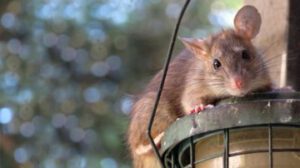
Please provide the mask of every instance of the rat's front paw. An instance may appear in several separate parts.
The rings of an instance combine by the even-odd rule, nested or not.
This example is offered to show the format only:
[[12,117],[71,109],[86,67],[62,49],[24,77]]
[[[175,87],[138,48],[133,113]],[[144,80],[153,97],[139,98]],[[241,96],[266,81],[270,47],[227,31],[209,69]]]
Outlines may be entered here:
[[207,105],[199,104],[200,105],[196,105],[190,112],[190,114],[198,113],[206,109],[210,109],[214,107],[214,105],[210,104]]

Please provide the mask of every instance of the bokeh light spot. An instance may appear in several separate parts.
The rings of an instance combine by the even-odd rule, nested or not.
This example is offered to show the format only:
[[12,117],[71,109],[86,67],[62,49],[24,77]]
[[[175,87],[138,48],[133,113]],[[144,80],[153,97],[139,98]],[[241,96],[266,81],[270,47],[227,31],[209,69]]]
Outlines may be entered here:
[[43,42],[46,47],[51,47],[57,44],[58,40],[58,37],[53,33],[49,33],[45,34],[43,38]]
[[7,124],[11,122],[13,118],[13,114],[14,114],[12,109],[8,107],[4,107],[0,109],[0,123],[3,124]]
[[52,119],[52,124],[55,128],[59,128],[64,126],[66,122],[66,116],[62,114],[58,113],[60,114],[55,114]]
[[113,55],[113,56],[108,57],[106,60],[107,64],[108,64],[110,69],[113,70],[119,70],[121,66],[122,62],[120,57],[118,56]]
[[123,99],[122,97],[121,104],[121,109],[124,114],[129,114],[131,110],[133,104],[133,100],[129,97],[124,97]]
[[104,168],[117,168],[118,166],[116,161],[112,158],[105,158],[101,160],[100,163],[101,167]]
[[15,160],[19,163],[23,163],[27,162],[29,158],[29,154],[25,148],[21,147],[19,148],[17,148],[14,152],[14,156]]
[[10,52],[11,53],[16,54],[20,53],[21,49],[22,51],[22,46],[21,42],[17,39],[13,38],[14,39],[10,39],[7,44],[7,47]]
[[14,14],[12,13],[5,13],[1,18],[1,22],[2,26],[8,29],[12,28],[15,24],[16,20],[16,18]]
[[87,31],[89,39],[93,42],[101,42],[105,40],[106,38],[106,34],[102,29],[102,28],[98,26],[95,28],[88,28]]
[[97,135],[95,131],[91,129],[87,129],[85,132],[85,135],[84,142],[89,145],[94,145],[92,144],[97,143],[102,144],[98,141],[100,141],[97,137]]
[[91,70],[92,74],[98,77],[102,77],[106,75],[107,75],[107,74],[109,71],[109,66],[104,62],[98,62],[94,63],[91,67]]
[[62,52],[61,56],[63,60],[67,61],[71,61],[75,59],[76,57],[76,50],[74,48],[68,47],[66,49],[65,47],[62,51]]
[[16,98],[17,101],[22,104],[29,103],[33,98],[33,94],[31,90],[29,89],[25,89],[21,91],[20,91],[17,97]]
[[76,142],[80,142],[85,136],[85,131],[81,128],[72,128],[70,132],[70,137],[72,141]]
[[19,80],[19,78],[18,74],[11,72],[6,72],[3,77],[2,83],[1,83],[3,88],[7,88],[14,87],[18,84]]
[[66,122],[65,127],[70,130],[76,127],[77,127],[79,121],[77,120],[79,120],[78,117],[74,116],[75,115],[70,115],[69,117],[68,115]]
[[26,122],[22,124],[20,128],[20,132],[22,136],[23,134],[23,136],[28,138],[33,136],[35,132],[35,128],[34,124],[33,124],[30,122]]
[[181,8],[181,6],[179,4],[175,3],[169,3],[171,4],[167,5],[165,12],[169,17],[173,18],[177,18],[180,12]]
[[102,99],[102,95],[99,90],[100,89],[98,89],[94,87],[90,87],[84,90],[84,97],[85,101],[89,103],[93,103],[97,102]]

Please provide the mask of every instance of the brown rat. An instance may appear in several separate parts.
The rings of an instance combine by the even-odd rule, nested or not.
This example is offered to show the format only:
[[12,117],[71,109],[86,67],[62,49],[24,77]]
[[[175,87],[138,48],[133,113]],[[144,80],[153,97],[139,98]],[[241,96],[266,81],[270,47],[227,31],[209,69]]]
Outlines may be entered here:
[[[224,30],[204,40],[188,38],[181,38],[187,49],[183,51],[171,62],[164,87],[158,107],[151,134],[158,146],[166,128],[178,118],[191,113],[201,111],[208,105],[214,103],[220,99],[231,96],[243,96],[254,91],[270,89],[272,84],[269,75],[268,70],[261,55],[258,54],[251,41],[258,33],[261,25],[261,17],[255,7],[251,6],[245,6],[237,12],[234,21],[234,29]],[[160,167],[158,161],[155,157],[147,137],[147,126],[152,111],[162,75],[161,70],[150,82],[134,104],[132,109],[131,120],[128,131],[128,141],[132,156],[135,168],[153,168]]]

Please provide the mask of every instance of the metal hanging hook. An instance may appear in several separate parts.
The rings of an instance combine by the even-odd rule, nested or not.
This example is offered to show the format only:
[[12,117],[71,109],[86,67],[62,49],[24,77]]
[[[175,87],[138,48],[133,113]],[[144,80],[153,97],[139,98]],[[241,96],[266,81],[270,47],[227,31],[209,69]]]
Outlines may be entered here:
[[160,155],[159,150],[156,145],[152,136],[151,137],[151,132],[154,120],[161,95],[164,85],[167,74],[168,68],[170,63],[174,48],[177,37],[178,32],[181,22],[181,21],[188,6],[190,2],[190,0],[186,0],[186,1],[183,7],[182,8],[175,27],[170,44],[166,60],[164,65],[162,78],[161,81],[158,92],[156,97],[155,102],[151,116],[148,124],[147,135],[150,141],[152,148],[153,148],[157,158],[158,158],[163,168],[165,167],[163,163],[162,158]]

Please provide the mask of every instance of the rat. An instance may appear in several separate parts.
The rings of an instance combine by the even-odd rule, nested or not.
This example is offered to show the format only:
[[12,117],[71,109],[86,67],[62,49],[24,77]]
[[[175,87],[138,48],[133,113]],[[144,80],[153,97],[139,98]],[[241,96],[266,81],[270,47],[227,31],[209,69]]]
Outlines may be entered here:
[[[259,32],[261,21],[261,16],[254,6],[247,5],[241,8],[234,17],[234,28],[223,30],[205,39],[193,38],[180,38],[186,48],[176,57],[171,61],[162,93],[154,121],[151,133],[155,143],[158,147],[166,129],[178,118],[195,113],[200,112],[207,108],[211,108],[214,103],[221,99],[232,96],[244,96],[253,92],[270,90],[272,85],[267,66],[262,55],[259,54],[251,41]],[[153,151],[147,136],[147,127],[153,108],[159,86],[162,76],[162,70],[156,74],[136,100],[132,107],[131,115],[131,119],[128,130],[128,142],[133,160],[133,164],[135,168],[156,168],[161,166]]]

